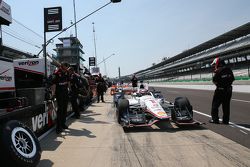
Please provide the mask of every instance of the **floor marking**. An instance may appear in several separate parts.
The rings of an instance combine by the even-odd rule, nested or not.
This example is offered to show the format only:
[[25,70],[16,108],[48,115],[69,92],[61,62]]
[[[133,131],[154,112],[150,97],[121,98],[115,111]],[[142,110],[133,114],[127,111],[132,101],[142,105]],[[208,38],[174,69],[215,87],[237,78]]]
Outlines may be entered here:
[[241,132],[247,135],[249,133],[247,133],[242,130],[240,130]]
[[235,128],[235,126],[231,125],[229,125],[233,128]]
[[250,103],[250,101],[243,100],[237,99],[233,99],[231,100],[236,101],[243,102]]
[[[229,122],[229,124],[241,129],[245,130],[250,132],[250,128],[247,128],[236,124],[232,122]],[[211,116],[207,114],[194,110],[192,110],[196,113],[204,116],[211,118]],[[221,119],[220,120],[221,122]]]

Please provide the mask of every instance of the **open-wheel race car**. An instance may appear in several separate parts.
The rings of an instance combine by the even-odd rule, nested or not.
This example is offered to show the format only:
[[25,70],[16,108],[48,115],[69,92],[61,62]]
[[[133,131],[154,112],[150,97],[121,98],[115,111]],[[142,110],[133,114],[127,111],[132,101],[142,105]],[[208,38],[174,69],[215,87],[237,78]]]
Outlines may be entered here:
[[143,94],[144,92],[143,91],[147,92],[146,90],[142,90],[138,93],[134,93],[131,97],[131,98],[126,99],[125,97],[121,98],[118,100],[117,111],[117,115],[118,123],[119,123],[124,127],[130,127],[147,126],[151,126],[157,122],[160,121],[169,121],[170,117],[165,111],[162,107],[161,105],[152,95],[148,94]]
[[112,85],[110,90],[110,94],[113,95],[118,92],[122,89],[122,91],[123,93],[128,95],[132,94],[134,90],[133,89],[132,85],[130,84],[122,83],[124,84],[116,84]]
[[154,91],[149,91],[145,89],[142,89],[135,93],[129,98],[125,98],[125,96],[121,96],[121,98],[117,99],[117,105],[116,107],[118,123],[123,127],[126,127],[151,126],[159,121],[171,121],[179,126],[186,125],[198,125],[202,124],[202,123],[193,119],[193,110],[192,106],[189,101],[186,97],[179,97],[175,98],[175,102],[173,103],[166,101],[161,94],[161,92],[153,90]]

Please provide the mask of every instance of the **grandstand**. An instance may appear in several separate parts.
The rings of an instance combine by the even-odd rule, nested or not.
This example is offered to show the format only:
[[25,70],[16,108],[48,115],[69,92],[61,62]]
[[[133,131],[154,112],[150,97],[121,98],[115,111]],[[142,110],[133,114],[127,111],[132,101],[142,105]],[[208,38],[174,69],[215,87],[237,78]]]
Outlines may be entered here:
[[[249,78],[250,76],[250,22],[249,22],[241,26],[212,39],[172,57],[165,60],[160,63],[156,64],[149,68],[139,71],[135,73],[139,79],[143,80],[154,81],[160,81],[189,80],[207,80],[211,79],[212,75],[212,68],[210,64],[215,57],[219,57],[225,61],[227,65],[232,68],[236,77]],[[123,77],[127,78],[128,76]]]

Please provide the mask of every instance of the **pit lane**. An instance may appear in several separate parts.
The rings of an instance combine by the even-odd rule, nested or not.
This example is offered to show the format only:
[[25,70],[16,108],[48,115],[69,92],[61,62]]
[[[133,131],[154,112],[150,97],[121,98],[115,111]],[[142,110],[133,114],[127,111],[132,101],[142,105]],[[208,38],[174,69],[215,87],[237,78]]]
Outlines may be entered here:
[[175,167],[184,166],[188,167],[195,166],[249,166],[250,162],[249,158],[250,154],[249,149],[202,126],[181,128],[176,127],[173,123],[165,122],[155,125],[151,128],[134,128],[125,132],[116,121],[115,114],[112,102],[112,98],[109,94],[105,96],[106,103],[93,103],[86,111],[81,114],[81,118],[76,120],[71,118],[68,121],[69,129],[64,132],[60,135],[56,135],[54,131],[49,134],[41,140],[41,145],[43,152],[39,167],[52,166],[93,167],[99,166],[102,167],[119,166],[123,167],[128,166],[137,167],[143,166],[148,167],[157,166],[170,166]]

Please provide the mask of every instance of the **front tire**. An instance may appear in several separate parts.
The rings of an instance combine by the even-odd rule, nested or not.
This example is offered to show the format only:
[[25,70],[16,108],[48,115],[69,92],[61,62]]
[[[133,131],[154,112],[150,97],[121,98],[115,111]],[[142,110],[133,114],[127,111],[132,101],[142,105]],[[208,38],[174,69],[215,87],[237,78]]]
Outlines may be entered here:
[[20,122],[15,120],[11,120],[5,124],[1,132],[2,133],[1,138],[1,146],[0,153],[1,157],[4,161],[6,163],[10,166],[31,167],[35,166],[39,163],[41,156],[41,148],[38,140],[33,131],[28,128],[27,126]]
[[129,101],[126,99],[120,99],[118,100],[117,115],[118,123],[121,123],[121,117],[123,116],[124,112],[126,112],[128,110],[129,106]]
[[180,108],[186,108],[188,111],[192,119],[193,117],[193,108],[189,101],[187,97],[178,97],[176,98],[174,103],[175,107]]

